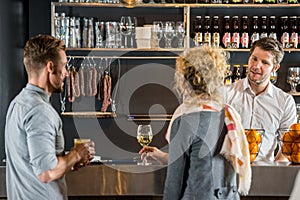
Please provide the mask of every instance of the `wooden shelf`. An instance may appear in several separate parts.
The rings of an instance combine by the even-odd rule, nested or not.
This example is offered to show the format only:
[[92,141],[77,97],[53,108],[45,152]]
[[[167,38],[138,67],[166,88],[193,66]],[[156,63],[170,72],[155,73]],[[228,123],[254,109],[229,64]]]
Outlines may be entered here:
[[128,115],[128,120],[131,121],[170,121],[172,117],[172,114],[156,114],[150,115],[142,114],[139,114],[135,115]]
[[61,115],[67,117],[85,118],[111,118],[116,117],[116,114],[111,112],[62,112]]

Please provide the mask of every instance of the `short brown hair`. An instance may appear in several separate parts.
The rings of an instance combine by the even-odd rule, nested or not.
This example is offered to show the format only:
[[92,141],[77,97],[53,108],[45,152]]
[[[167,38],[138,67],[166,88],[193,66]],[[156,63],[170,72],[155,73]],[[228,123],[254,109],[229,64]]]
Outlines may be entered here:
[[250,56],[251,56],[255,48],[258,47],[263,50],[269,52],[274,56],[273,63],[275,66],[280,64],[283,59],[284,55],[284,50],[282,44],[277,40],[273,38],[269,37],[264,37],[254,42],[250,49]]
[[32,71],[38,71],[43,68],[44,64],[45,64],[49,61],[53,61],[54,65],[57,65],[58,61],[59,57],[60,58],[59,54],[60,50],[64,50],[64,52],[66,48],[65,45],[63,41],[55,38],[55,37],[47,35],[41,35],[41,34],[31,38],[27,41],[25,46],[24,49],[24,63],[27,73],[31,72]]

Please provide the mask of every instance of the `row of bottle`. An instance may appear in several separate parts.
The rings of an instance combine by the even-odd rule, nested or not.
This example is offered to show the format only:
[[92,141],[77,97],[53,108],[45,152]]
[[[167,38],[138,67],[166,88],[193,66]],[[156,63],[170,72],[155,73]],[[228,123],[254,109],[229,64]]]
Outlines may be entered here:
[[239,64],[233,64],[233,68],[232,69],[230,64],[229,66],[228,64],[226,74],[224,82],[225,85],[228,85],[235,82],[239,80],[247,77],[248,71],[248,64],[243,64],[242,66]]
[[189,3],[208,4],[252,4],[250,3],[259,4],[284,4],[286,3],[291,4],[295,4],[300,3],[300,0],[142,0],[143,3],[184,3],[190,4]]
[[66,3],[104,3],[113,4],[120,3],[120,1],[118,0],[60,0],[57,2]]
[[216,16],[203,16],[196,16],[194,23],[194,27],[191,33],[195,46],[200,46],[204,44],[215,46],[221,46],[225,48],[249,48],[254,41],[264,37],[272,37],[279,40],[283,44],[284,48],[300,48],[300,27],[300,16],[282,16],[278,17],[274,16],[266,17],[268,16],[253,16],[249,18],[248,16],[242,16],[240,21],[240,16],[222,16],[224,17]]
[[[129,47],[136,47],[136,42],[134,41],[135,27],[137,22],[135,17],[131,17],[135,19],[131,21],[130,27],[131,31],[128,32],[129,27],[122,24],[123,23],[113,21],[105,22],[96,20],[92,17],[86,18],[88,17],[79,18],[81,17],[70,17],[63,13],[55,13],[54,22],[54,36],[64,41],[67,48],[123,48],[125,40],[129,39]],[[125,36],[122,32],[126,31]]]

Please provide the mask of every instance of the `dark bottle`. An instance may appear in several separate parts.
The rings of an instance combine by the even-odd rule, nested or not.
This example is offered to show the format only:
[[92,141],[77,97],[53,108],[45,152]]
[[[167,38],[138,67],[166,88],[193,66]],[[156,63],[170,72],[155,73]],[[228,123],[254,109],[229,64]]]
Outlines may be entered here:
[[291,16],[289,17],[290,29],[290,33],[289,48],[297,48],[298,46],[298,38],[297,21],[297,16]]
[[185,0],[185,3],[196,3],[196,0]]
[[173,0],[165,0],[165,3],[174,3]]
[[213,16],[212,27],[212,46],[219,47],[220,45],[220,36],[219,21],[219,16]]
[[224,48],[230,48],[231,46],[231,38],[230,23],[230,16],[224,16],[224,21],[223,25],[224,23],[222,38],[222,44]]
[[259,40],[259,27],[258,16],[253,16],[252,19],[253,19],[252,24],[253,24],[252,26],[252,30],[251,39],[250,37],[251,41],[251,45],[257,40]]
[[246,78],[248,74],[248,64],[243,64],[243,69],[241,77],[241,79]]
[[267,22],[267,17],[265,16],[261,16],[261,29],[260,38],[268,37]]
[[275,0],[264,0],[264,3],[269,4],[276,4],[278,2]]
[[231,39],[231,47],[234,48],[239,48],[240,44],[240,36],[239,21],[239,17],[237,16],[233,16],[232,20],[233,18],[232,29],[233,31]]
[[248,48],[249,46],[249,21],[248,16],[243,16],[242,19],[242,25],[241,29],[242,27],[241,40],[241,47],[244,48]]
[[156,3],[162,3],[162,0],[153,0],[155,4]]
[[203,42],[203,36],[202,21],[202,17],[200,16],[196,16],[196,18],[194,22],[194,30],[195,36],[193,38],[195,46],[201,46]]
[[209,4],[210,2],[210,0],[198,0],[197,3],[202,4]]
[[175,0],[175,3],[184,3],[184,0]]
[[274,16],[270,16],[269,27],[269,37],[271,37],[277,40],[277,34],[276,21],[276,17]]
[[284,48],[288,48],[289,44],[289,31],[288,20],[288,16],[281,16],[281,24],[280,28],[281,36],[280,40]]
[[149,3],[151,1],[149,0],[142,0],[143,3]]
[[224,85],[230,85],[232,82],[232,74],[231,67],[228,63],[226,73],[225,74]]
[[298,2],[298,0],[287,0],[288,4],[297,4]]
[[211,44],[211,20],[210,16],[206,15],[208,16],[205,16],[204,21],[204,34],[203,41],[205,45],[206,43],[209,47]]
[[236,82],[241,79],[240,65],[238,64],[234,64],[233,66],[233,70],[232,81],[233,83]]

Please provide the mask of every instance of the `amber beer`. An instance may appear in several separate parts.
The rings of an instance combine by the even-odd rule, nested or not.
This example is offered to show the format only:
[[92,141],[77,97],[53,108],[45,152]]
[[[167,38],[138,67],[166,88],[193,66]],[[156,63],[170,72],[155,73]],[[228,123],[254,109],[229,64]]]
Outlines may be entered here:
[[76,138],[74,140],[74,147],[79,146],[77,145],[87,143],[91,141],[91,139]]

